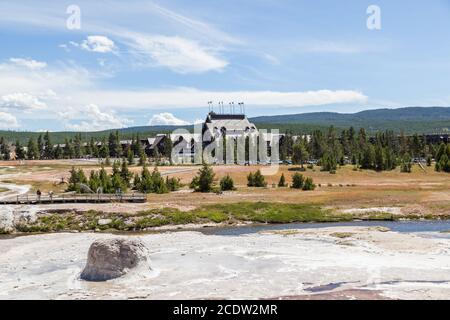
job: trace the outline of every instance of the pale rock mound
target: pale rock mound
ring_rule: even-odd
[[[139,265],[144,267],[150,269],[148,256],[149,254],[148,250],[142,242],[137,240],[117,239],[101,239],[92,243],[89,249],[87,263],[81,275],[81,279],[89,281],[104,281],[120,277],[127,273],[131,269],[135,268]]]

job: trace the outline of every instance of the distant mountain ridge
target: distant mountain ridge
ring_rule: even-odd
[[[253,117],[248,119],[261,129],[277,129],[281,132],[289,131],[295,134],[307,134],[317,129],[325,130],[332,126],[339,130],[353,126],[356,130],[364,127],[369,134],[387,130],[391,130],[397,133],[402,131],[406,134],[415,134],[450,133],[450,107],[407,107],[395,109],[379,109],[367,110],[355,113],[318,112],[310,113]],[[128,139],[138,133],[141,137],[150,137],[160,133],[166,134],[181,128],[192,131],[194,125],[179,126],[160,125],[156,126],[141,126],[92,132],[82,132],[83,139],[100,139],[106,136],[112,131],[119,130],[122,139]],[[42,132],[12,131],[0,131],[0,136],[10,141],[20,140],[24,144],[31,137],[37,138]],[[51,134],[55,143],[63,143],[66,138],[73,138],[78,132],[52,132]]]
[[[450,107],[403,107],[405,108],[391,109],[386,108],[382,109],[367,110],[354,113],[320,112],[283,115],[253,117],[251,120],[258,123],[318,123],[343,122],[347,122],[351,121],[355,123],[369,121],[437,121],[450,120]]]

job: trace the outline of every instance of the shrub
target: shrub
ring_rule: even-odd
[[[285,177],[283,173],[282,174],[278,183],[278,187],[286,187]]]
[[[410,173],[411,171],[412,164],[411,161],[411,157],[408,155],[410,154],[405,154],[403,158],[402,159],[400,167],[400,171],[404,173]]]
[[[426,159],[427,166],[431,166],[432,162],[432,159],[430,155],[428,155]]]
[[[298,173],[295,173],[292,177],[292,188],[299,189],[301,189],[303,187],[304,179],[303,175]]]
[[[173,178],[166,177],[166,184],[169,191],[175,191],[179,190],[181,186],[180,180],[179,178],[171,177]]]
[[[227,175],[221,179],[220,182],[220,190],[224,191],[235,190],[234,183],[233,179],[228,175]]]
[[[309,177],[304,181],[303,188],[301,188],[305,191],[314,190],[316,186],[313,182],[313,179],[310,177]]]
[[[253,187],[255,183],[254,180],[254,174],[251,172],[250,172],[247,177],[248,182],[247,185],[249,187]]]
[[[248,179],[248,186],[259,187],[265,187],[267,186],[267,182],[265,180],[264,176],[262,175],[260,170],[259,169],[253,174],[249,174]]]
[[[194,189],[199,192],[204,192],[204,193],[213,191],[213,186],[215,175],[211,167],[204,163],[202,168],[199,170],[198,175],[193,178],[191,182],[190,187]]]
[[[192,189],[196,189],[198,187],[199,183],[199,178],[198,176],[194,176],[190,183],[189,188]]]

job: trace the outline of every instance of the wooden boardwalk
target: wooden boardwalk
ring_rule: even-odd
[[[39,204],[68,203],[104,203],[121,202],[142,203],[146,201],[146,195],[142,193],[131,193],[127,194],[66,194],[42,195],[40,196],[27,194],[18,196],[14,198],[4,199],[0,199],[0,205],[28,204],[32,205]]]

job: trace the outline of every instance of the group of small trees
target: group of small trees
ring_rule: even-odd
[[[426,137],[415,134],[408,137],[402,133],[398,135],[392,131],[379,132],[370,138],[362,127],[358,132],[352,127],[339,131],[332,126],[327,130],[315,130],[309,135],[297,137],[287,131],[280,143],[280,160],[292,159],[293,164],[301,165],[310,160],[316,160],[323,171],[334,172],[338,166],[350,163],[361,169],[366,169],[379,171],[392,170],[399,166],[402,171],[409,166],[411,158],[437,159],[438,148],[436,144],[426,142]]]
[[[111,174],[108,174],[103,165],[99,171],[92,170],[88,179],[81,168],[77,169],[73,167],[71,168],[67,191],[74,191],[78,193],[86,193],[90,192],[111,194],[109,193],[119,193],[126,192],[131,187],[130,180],[133,174],[129,171],[127,163],[124,158],[121,162],[117,161],[114,162]]]
[[[265,180],[264,176],[262,175],[260,170],[259,169],[254,173],[250,172],[247,177],[247,186],[250,187],[265,187],[267,186],[267,182]]]
[[[88,179],[83,170],[71,168],[67,191],[74,191],[78,193],[86,193],[90,192],[99,193],[123,193],[130,189],[145,193],[156,193],[160,194],[178,190],[181,186],[179,179],[174,177],[163,179],[156,166],[151,174],[146,166],[144,166],[140,175],[136,173],[132,182],[133,174],[128,168],[128,162],[124,159],[121,161],[115,161],[112,168],[112,173],[108,174],[103,165],[99,171],[92,170]]]
[[[292,181],[291,188],[297,189],[308,190],[314,190],[316,186],[313,182],[313,180],[310,176],[306,178],[301,174],[297,172],[292,176]],[[287,187],[287,186],[284,174],[282,174],[280,178],[278,183],[278,187]]]
[[[144,193],[154,193],[161,194],[179,190],[181,186],[180,179],[173,177],[164,179],[156,166],[151,173],[145,164],[140,174],[136,173],[133,175],[128,168],[128,163],[125,158],[121,161],[114,161],[112,168],[112,173],[108,174],[103,165],[99,171],[92,170],[88,179],[81,168],[71,167],[67,190],[79,193],[125,193],[129,188]],[[215,174],[211,166],[204,164],[197,174],[192,180],[189,187],[198,192],[209,192],[218,191],[214,184],[215,180]],[[292,177],[292,188],[307,190],[314,190],[315,186],[311,177],[305,179],[300,173],[295,173]],[[247,177],[249,187],[267,187],[267,182],[259,169],[254,173],[250,173]],[[235,190],[234,181],[231,176],[227,174],[220,181],[220,191],[226,191]],[[277,186],[282,187],[287,186],[283,173]]]
[[[156,166],[151,174],[146,165],[144,165],[141,174],[135,173],[133,181],[133,187],[134,189],[144,193],[154,193],[161,194],[179,190],[181,186],[180,179],[173,177],[171,178],[167,177],[164,179]]]
[[[436,161],[435,170],[437,171],[450,172],[450,145],[445,145],[443,142],[439,147],[438,151],[437,151],[435,159]]]
[[[316,186],[315,185],[312,178],[310,177],[305,178],[303,175],[297,172],[292,177],[292,185],[291,187],[295,189],[301,189],[305,191],[314,190]]]

